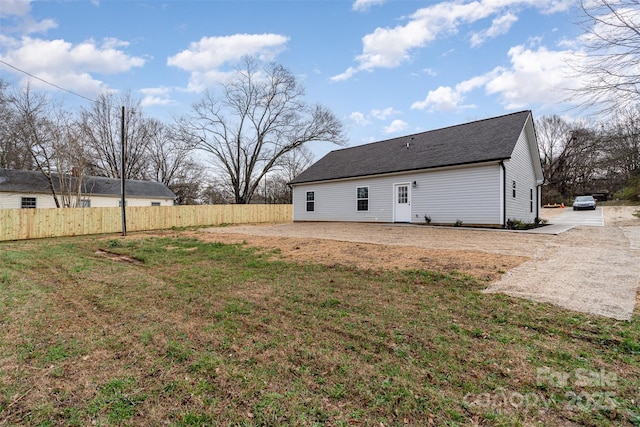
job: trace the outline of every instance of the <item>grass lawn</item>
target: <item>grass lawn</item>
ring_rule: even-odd
[[[277,251],[268,253],[241,245],[206,243],[174,233],[171,237],[98,238],[94,237],[55,239],[0,244],[0,425],[68,426],[145,425],[196,426],[208,425],[271,426],[542,425],[640,425],[640,327],[637,313],[629,323],[566,311],[549,305],[478,292],[487,284],[454,272],[445,275],[421,271],[376,271],[279,262]]]

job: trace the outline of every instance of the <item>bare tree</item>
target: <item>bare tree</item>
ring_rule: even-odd
[[[278,165],[274,172],[264,176],[264,199],[265,203],[287,204],[292,203],[292,191],[288,184],[292,180],[298,175],[310,166],[313,162],[313,154],[308,147],[303,145],[287,153],[278,161]]]
[[[29,153],[31,159],[30,164],[44,176],[55,203],[56,207],[77,207],[81,194],[86,193],[86,189],[83,185],[84,170],[88,161],[86,149],[80,137],[79,128],[70,113],[52,104],[45,95],[33,92],[29,84],[24,89],[15,91],[13,95],[8,99],[8,105],[11,110],[11,116],[10,127],[7,133],[14,147]]]
[[[581,0],[580,4],[585,17],[581,23],[585,31],[582,38],[586,45],[587,57],[579,61],[577,69],[587,84],[578,90],[585,100],[583,105],[588,106],[595,104],[602,106],[603,111],[611,112],[618,108],[637,104],[640,93],[640,70],[637,66],[640,62],[640,0]]]
[[[202,194],[200,198],[203,204],[229,204],[234,200],[233,195],[230,190],[231,186],[229,184],[219,177],[214,177],[208,181],[208,183],[202,191]]]
[[[244,69],[238,69],[234,80],[223,84],[220,96],[208,91],[200,101],[193,106],[193,116],[179,120],[182,135],[198,143],[199,147],[212,155],[215,163],[222,173],[229,179],[236,203],[248,203],[265,175],[275,167],[282,156],[294,149],[314,141],[327,141],[342,145],[345,140],[342,124],[328,109],[320,106],[310,106],[303,101],[304,91],[290,71],[278,64],[270,64],[261,68],[256,58],[248,57],[244,61]]]
[[[195,204],[199,198],[200,188],[204,175],[204,167],[194,160],[193,156],[195,148],[195,144],[187,138],[181,138],[169,127],[157,120],[149,119],[146,124],[148,140],[148,173],[151,178],[168,186],[176,195],[176,203],[181,204]]]
[[[608,122],[608,126],[602,126],[606,134],[606,151],[609,161],[612,173],[618,175],[623,180],[628,180],[640,174],[640,107],[619,110],[613,116],[612,120]]]
[[[0,168],[13,169],[23,169],[30,170],[34,168],[33,161],[29,150],[23,139],[19,137],[19,131],[20,127],[19,118],[13,100],[14,96],[8,92],[8,85],[0,79]]]
[[[572,198],[577,191],[586,190],[591,186],[595,178],[600,174],[603,154],[602,149],[602,139],[595,131],[584,123],[568,123],[563,119],[557,116],[541,117],[536,122],[536,130],[545,181],[542,197],[544,203],[558,203]]]
[[[603,182],[607,189],[614,194],[619,191],[618,197],[632,199],[637,199],[640,192],[640,107],[618,110],[606,123],[602,125],[604,160],[603,164],[604,174]]]
[[[58,188],[54,175],[55,171],[54,154],[54,141],[57,130],[49,116],[50,112],[49,100],[42,94],[34,93],[29,84],[22,91],[16,90],[10,99],[11,106],[15,115],[15,120],[12,124],[12,138],[28,150],[36,170],[40,171],[45,177],[57,208],[62,206],[58,196]]]
[[[93,191],[85,177],[93,162],[89,149],[81,138],[83,134],[80,124],[67,113],[58,115],[57,125],[54,129],[52,161],[55,167],[58,184],[60,200],[63,207],[84,207],[83,197],[88,197]]]
[[[128,91],[117,98],[112,94],[104,94],[87,109],[82,112],[82,121],[85,140],[92,148],[94,152],[95,163],[94,167],[100,175],[115,178],[121,178],[121,150],[122,106],[125,107],[124,125],[126,145],[125,154],[126,161],[124,175],[125,179],[143,179],[147,168],[147,153],[148,143],[146,121],[141,110],[140,101],[133,99]]]

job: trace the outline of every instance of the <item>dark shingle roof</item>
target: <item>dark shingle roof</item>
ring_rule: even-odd
[[[51,193],[45,176],[39,171],[0,169],[0,192],[39,193]],[[158,182],[138,180],[126,180],[125,185],[126,195],[132,197],[159,198],[175,198],[174,194],[168,187],[163,184]],[[85,177],[82,187],[83,193],[104,196],[119,196],[121,193],[121,180],[116,178],[96,177]],[[54,185],[59,192],[59,183],[57,174],[54,174]]]
[[[295,178],[289,184],[294,184],[390,173],[501,160],[510,158],[516,143],[531,113],[529,110],[497,117],[368,144],[332,151]]]

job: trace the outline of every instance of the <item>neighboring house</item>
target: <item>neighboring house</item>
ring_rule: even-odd
[[[290,182],[293,189],[294,221],[424,222],[429,218],[432,224],[452,224],[460,221],[465,225],[505,226],[508,219],[532,222],[539,216],[540,190],[543,178],[532,114],[529,110],[502,116],[349,148],[332,151]]]
[[[17,208],[56,208],[55,202],[49,185],[44,175],[38,171],[0,169],[0,209]],[[80,200],[77,205],[81,207],[118,207],[121,203],[121,180],[116,178],[96,177],[90,176],[82,179]],[[125,180],[126,206],[172,206],[176,196],[162,183],[138,180]],[[60,201],[62,193],[60,189],[58,176],[54,173],[53,180]],[[79,179],[76,177],[64,177],[72,180]]]

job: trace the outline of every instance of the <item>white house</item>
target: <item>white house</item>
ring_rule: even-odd
[[[44,175],[38,171],[0,169],[0,209],[21,208],[56,208],[55,202],[48,182]],[[118,207],[121,203],[121,179],[89,176],[83,178],[81,185],[81,195],[77,205],[81,207]],[[175,196],[168,187],[161,183],[149,181],[135,180],[125,180],[126,206],[173,206]],[[59,177],[55,173],[53,182],[57,193],[61,194]],[[65,179],[73,181],[77,177],[65,177]]]
[[[453,224],[460,221],[463,225],[505,226],[509,219],[532,223],[539,215],[540,193],[543,177],[531,110],[506,115],[330,152],[289,183],[293,190],[294,221],[423,222],[429,217],[432,224]]]

